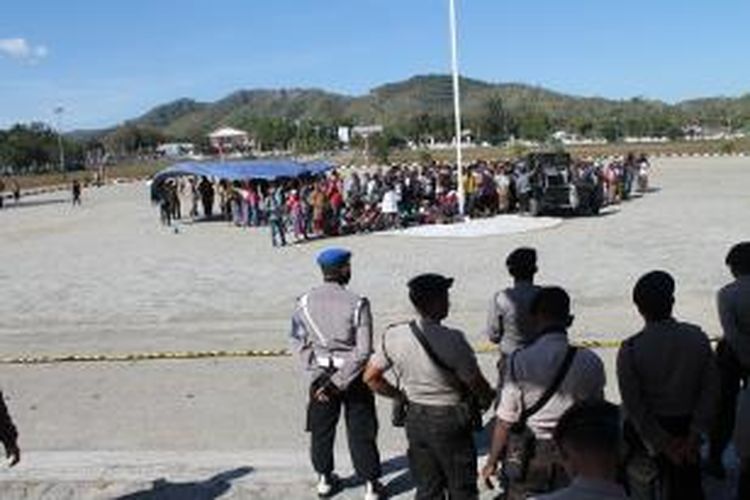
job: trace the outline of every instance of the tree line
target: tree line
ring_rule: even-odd
[[[686,125],[699,124],[734,130],[750,127],[750,115],[725,116],[726,113],[704,111],[698,114],[673,106],[660,105],[634,99],[620,105],[607,104],[598,107],[594,104],[559,110],[548,102],[530,102],[510,108],[499,94],[489,96],[477,107],[463,115],[463,129],[471,131],[472,139],[498,147],[512,138],[545,143],[555,131],[562,130],[586,138],[601,138],[615,143],[626,137],[665,137],[671,140],[683,139]],[[353,126],[359,121],[356,117],[311,119],[239,115],[224,124],[247,131],[255,142],[256,149],[262,151],[287,151],[299,154],[339,149],[338,126]],[[158,145],[167,142],[192,142],[199,152],[212,153],[206,134],[215,123],[203,123],[198,131],[186,137],[168,133],[166,128],[130,122],[87,140],[63,139],[67,169],[82,168],[88,152],[122,158],[152,154]],[[432,141],[451,142],[455,132],[452,112],[446,111],[422,111],[400,116],[384,115],[384,132],[366,140],[355,138],[349,147],[362,149],[366,147],[378,157],[387,157],[388,151],[408,144],[423,145]],[[59,168],[59,150],[57,133],[43,123],[34,123],[27,125],[17,125],[0,133],[0,167],[18,172],[37,172]]]

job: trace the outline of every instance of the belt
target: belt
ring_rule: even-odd
[[[333,356],[324,357],[316,356],[316,363],[319,367],[324,368],[332,369],[334,368],[338,369],[342,368],[345,363],[345,359]]]
[[[420,413],[428,415],[455,415],[457,410],[457,404],[449,405],[426,405],[409,401],[409,412]]]

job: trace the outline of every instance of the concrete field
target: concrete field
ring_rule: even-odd
[[[745,157],[655,160],[652,179],[653,191],[592,218],[567,218],[540,230],[513,232],[501,216],[494,234],[483,221],[480,237],[466,237],[465,229],[428,238],[403,233],[362,235],[273,249],[267,229],[240,229],[221,222],[180,224],[177,231],[159,226],[158,210],[149,203],[146,183],[111,186],[84,191],[83,207],[71,207],[65,192],[30,198],[0,211],[0,351],[2,358],[37,355],[285,348],[294,298],[321,280],[313,257],[327,245],[347,246],[354,252],[352,289],[367,295],[372,302],[378,336],[388,324],[411,316],[404,283],[413,275],[430,270],[456,277],[449,323],[464,330],[471,341],[479,344],[491,293],[509,283],[503,264],[506,253],[522,244],[538,249],[541,283],[562,285],[571,293],[576,320],[570,336],[588,339],[622,339],[637,332],[641,323],[629,297],[638,275],[656,268],[672,271],[678,283],[676,316],[702,325],[709,335],[720,335],[715,308],[715,293],[730,277],[722,262],[730,245],[750,237],[750,160]],[[305,390],[292,357],[34,365],[0,364],[0,383],[21,434],[22,465],[0,473],[0,496],[10,498],[218,498],[311,498],[313,476],[307,461],[307,437],[303,431]],[[380,444],[392,493],[412,496],[404,455],[405,437],[389,426],[389,402],[379,399],[381,418]],[[612,350],[598,350],[608,368],[608,397],[618,401]],[[338,441],[341,475],[351,474],[343,433]],[[488,379],[494,380],[492,353],[479,356]],[[340,498],[361,498],[361,489],[350,488]],[[712,484],[713,498],[724,498],[720,484]]]

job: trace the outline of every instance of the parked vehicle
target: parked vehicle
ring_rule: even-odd
[[[581,215],[594,215],[598,214],[603,202],[601,184],[597,175],[588,175],[579,177],[573,170],[571,157],[568,153],[561,152],[557,153],[530,153],[525,160],[525,167],[530,174],[531,193],[528,205],[530,214],[536,216],[546,213],[564,211]]]

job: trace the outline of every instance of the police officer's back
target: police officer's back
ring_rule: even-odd
[[[453,280],[436,274],[419,275],[409,282],[410,298],[417,311],[417,318],[409,322],[393,325],[385,332],[365,372],[365,379],[376,392],[397,399],[406,396],[408,403],[405,426],[409,447],[409,465],[417,487],[416,497],[420,499],[444,498],[447,492],[452,499],[476,498],[478,494],[476,482],[476,451],[473,439],[473,425],[470,397],[475,396],[479,407],[488,407],[494,394],[481,373],[473,351],[461,331],[443,326],[441,321],[447,316],[449,307],[448,292]],[[399,381],[399,388],[392,386],[382,375],[392,369]]]
[[[723,336],[716,349],[717,364],[720,376],[720,401],[718,414],[711,433],[708,472],[721,477],[725,476],[722,458],[735,425],[736,402],[740,385],[746,386],[750,375],[750,242],[741,242],[732,247],[726,257],[725,262],[735,280],[721,288],[717,295],[718,312],[723,332]]]
[[[499,345],[500,351],[498,362],[498,392],[501,388],[503,383],[503,375],[508,357],[516,350],[534,341],[534,328],[530,316],[531,305],[540,288],[534,284],[534,277],[537,271],[537,252],[532,248],[521,247],[510,253],[505,261],[509,273],[514,279],[513,285],[495,293],[490,301],[485,332],[490,341]]]
[[[660,482],[656,486],[663,489],[667,500],[704,499],[699,462],[699,444],[701,434],[708,431],[712,422],[718,394],[718,377],[710,344],[706,334],[697,326],[677,321],[672,317],[675,283],[670,275],[662,271],[653,271],[640,278],[633,289],[633,299],[645,322],[643,330],[624,342],[618,353],[617,370],[620,391],[628,425],[631,448],[644,457],[654,456]],[[632,479],[631,494],[636,498],[650,498],[645,491],[653,489],[653,485]]]
[[[539,291],[532,305],[531,313],[537,326],[538,336],[534,343],[515,352],[508,362],[502,394],[497,409],[497,419],[487,462],[482,471],[483,477],[490,478],[495,474],[501,461],[503,462],[503,474],[508,475],[510,455],[507,451],[521,435],[532,444],[519,460],[523,465],[508,483],[508,498],[512,500],[524,498],[533,493],[545,493],[565,485],[568,480],[552,439],[555,427],[565,411],[578,402],[590,399],[602,399],[606,379],[602,361],[591,350],[574,348],[569,344],[567,329],[572,323],[573,318],[570,314],[570,299],[563,289],[556,287],[544,287]],[[525,428],[529,430],[517,433],[510,430]]]
[[[368,300],[345,289],[350,279],[350,252],[342,249],[328,249],[318,256],[325,282],[299,298],[292,320],[291,341],[309,378],[310,392],[307,415],[307,429],[311,434],[311,456],[314,469],[319,474],[318,491],[319,496],[329,496],[336,491],[333,450],[336,428],[342,405],[346,408],[347,433],[352,461],[357,474],[366,482],[366,499],[378,499],[380,468],[380,459],[376,445],[377,423],[373,394],[362,380],[362,373],[372,350],[372,318]]]

